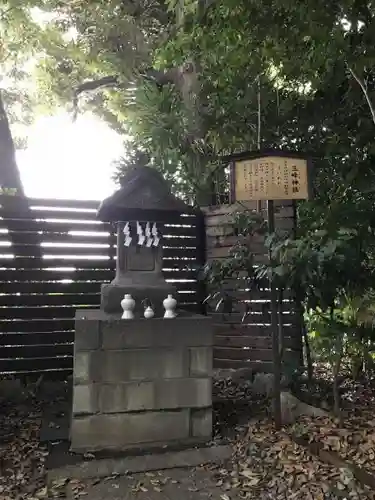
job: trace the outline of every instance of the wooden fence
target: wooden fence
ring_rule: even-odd
[[[71,372],[74,336],[74,315],[77,308],[100,307],[100,285],[113,279],[115,270],[115,238],[113,226],[96,221],[97,201],[83,201],[30,199],[30,213],[21,215],[15,211],[0,209],[0,373],[30,373],[56,372],[61,377]],[[176,285],[180,307],[193,312],[202,312],[202,303],[206,293],[197,279],[197,271],[206,259],[225,259],[236,238],[230,223],[232,213],[242,207],[223,205],[205,209],[206,238],[204,235],[204,222],[201,216],[180,216],[180,223],[165,224],[164,262],[163,267],[165,278]],[[238,281],[227,281],[226,290],[237,298],[234,313],[224,319],[219,313],[211,313],[214,319],[216,337],[214,355],[215,366],[219,368],[235,368],[247,366],[256,366],[268,371],[272,369],[269,289],[266,287],[250,297]],[[284,297],[283,316],[286,356],[295,359],[301,356],[301,342],[299,320],[294,310],[293,296],[291,292]],[[293,204],[289,202],[279,204],[275,225],[279,231],[293,231],[295,224]],[[266,262],[267,258],[264,241],[258,238],[253,244],[258,263]],[[250,301],[252,312],[244,325],[241,321],[241,309],[245,301]],[[251,204],[247,204],[247,208],[256,208]]]
[[[99,202],[62,200],[30,199],[30,213],[24,215],[0,207],[0,373],[27,373],[59,372],[60,376],[71,372],[74,336],[74,315],[77,308],[98,307],[100,302],[100,285],[113,279],[115,270],[115,239],[113,226],[96,221],[96,212]],[[180,305],[183,309],[201,313],[203,297],[201,287],[197,280],[197,268],[203,264],[204,258],[203,217],[186,215],[180,217],[180,223],[165,224],[164,229],[165,242],[163,267],[165,278],[176,286]]]
[[[231,368],[254,367],[260,368],[265,371],[272,371],[272,350],[270,306],[270,291],[267,283],[261,291],[249,294],[241,280],[228,280],[224,285],[224,290],[235,299],[233,306],[233,313],[223,318],[223,314],[213,312],[214,306],[209,313],[214,318],[216,335],[215,339],[214,360],[216,368]],[[205,210],[207,260],[227,259],[229,250],[237,242],[232,223],[234,212],[246,209],[256,209],[256,203],[248,203],[239,205],[225,205],[206,208]],[[284,336],[285,359],[299,362],[301,358],[302,346],[300,331],[300,320],[295,311],[292,291],[287,291],[284,295],[282,316]],[[276,231],[293,234],[296,222],[293,201],[275,202],[276,214]],[[256,237],[251,245],[253,251],[256,255],[255,260],[255,265],[269,261],[264,243],[264,238]],[[251,304],[251,313],[242,324],[242,317],[246,302]]]

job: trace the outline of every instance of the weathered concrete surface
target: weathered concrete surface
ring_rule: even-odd
[[[95,460],[89,460],[78,464],[52,469],[48,473],[48,481],[50,482],[61,479],[68,478],[80,479],[99,478],[103,478],[115,475],[124,475],[130,473],[136,473],[190,467],[195,467],[206,464],[211,463],[219,464],[229,460],[232,454],[232,448],[228,445],[219,445],[206,448],[200,448],[174,452],[169,452],[138,456],[130,456],[122,458]]]
[[[189,370],[188,363],[188,353],[182,349],[171,347],[170,348],[150,349],[105,350],[101,352],[101,382],[118,383],[129,381],[152,380],[158,378],[178,378],[186,376]]]
[[[97,410],[103,413],[114,413],[128,411],[134,411],[185,408],[198,408],[211,406],[212,396],[211,394],[212,388],[211,380],[207,378],[178,378],[153,381],[111,384],[104,384],[100,386],[100,392]],[[82,390],[83,396],[78,398],[78,402],[82,407],[81,413],[86,413],[83,409],[90,406],[91,400],[85,390]],[[90,389],[95,399],[95,384]],[[86,386],[79,386],[85,389]]]
[[[121,320],[119,315],[109,315],[99,310],[81,310],[76,313],[73,386],[73,407],[70,434],[72,451],[81,453],[105,450],[126,450],[140,444],[144,449],[171,444],[190,445],[210,442],[212,435],[212,382],[213,332],[211,319],[204,316],[194,315],[182,315],[172,320],[165,318]]]
[[[202,468],[196,469],[175,469],[145,474],[137,474],[133,476],[128,476],[116,478],[109,478],[103,481],[93,484],[88,483],[84,485],[85,498],[92,500],[133,500],[136,498],[140,500],[203,500],[208,499],[215,500],[219,500],[227,498],[231,500],[236,500],[240,498],[237,491],[232,488],[229,493],[223,486],[218,486],[212,473]],[[72,494],[69,495],[69,487],[67,497],[74,498]]]
[[[89,350],[96,349],[101,346],[105,349],[112,349],[117,350],[127,348],[167,347],[171,345],[190,346],[212,346],[213,340],[213,334],[211,327],[212,320],[208,317],[197,315],[190,315],[182,313],[173,321],[168,320],[168,326],[163,318],[152,318],[152,329],[143,327],[145,322],[143,318],[125,321],[121,319],[119,314],[107,314],[99,309],[76,310],[76,330],[79,334],[75,339],[75,347],[79,350]]]
[[[189,439],[190,421],[189,409],[170,412],[166,411],[158,412],[123,413],[90,415],[79,418],[74,418],[72,422],[71,433],[74,438],[74,450],[78,451],[111,449],[124,450],[129,447],[151,443],[176,442]]]

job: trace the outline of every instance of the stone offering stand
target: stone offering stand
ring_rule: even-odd
[[[117,226],[117,258],[116,275],[111,284],[102,286],[101,309],[77,311],[75,332],[73,406],[71,429],[71,450],[77,452],[136,449],[195,444],[210,441],[212,436],[212,357],[213,335],[211,321],[208,317],[179,312],[175,318],[164,319],[163,301],[169,294],[176,295],[174,287],[165,282],[162,273],[162,238],[163,220],[175,213],[177,222],[181,213],[189,213],[192,209],[172,195],[167,184],[156,170],[141,166],[131,171],[124,180],[122,188],[101,204],[98,215],[101,220],[114,222]],[[122,319],[121,300],[129,293],[135,300],[134,319]],[[155,315],[151,320],[143,317],[145,299],[153,304]]]

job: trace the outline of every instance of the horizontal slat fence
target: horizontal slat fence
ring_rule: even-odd
[[[272,350],[270,300],[270,292],[268,282],[264,283],[264,288],[258,291],[249,293],[246,289],[245,281],[241,279],[229,279],[223,283],[223,288],[233,299],[233,313],[225,315],[214,311],[217,300],[209,305],[208,313],[214,318],[215,332],[214,364],[218,368],[259,368],[265,371],[272,371]],[[232,222],[234,213],[248,209],[253,210],[257,209],[255,201],[241,204],[223,205],[204,209],[206,230],[206,249],[208,261],[226,259],[230,250],[237,240]],[[298,361],[301,357],[302,346],[300,332],[300,322],[295,310],[292,291],[287,291],[284,295],[282,316],[285,351],[285,360]],[[293,202],[289,201],[275,202],[276,218],[275,224],[277,232],[293,235],[296,223]],[[250,246],[255,256],[255,266],[268,262],[267,252],[264,243],[264,237],[255,236]],[[246,307],[246,303],[250,304],[251,310],[244,323],[242,321],[243,313]],[[265,203],[261,209],[266,217]]]
[[[100,307],[100,285],[114,279],[115,267],[116,239],[113,225],[96,221],[96,211],[100,202],[96,201],[29,199],[30,211],[19,213],[15,210],[0,208],[0,373],[47,373],[58,372],[62,376],[72,372],[74,332],[74,317],[76,309]],[[202,296],[201,286],[197,281],[197,268],[202,265],[204,244],[202,238],[203,218],[198,215],[181,215],[179,221],[164,225],[164,250],[163,271],[166,279],[177,287],[180,308],[194,312],[201,312]]]

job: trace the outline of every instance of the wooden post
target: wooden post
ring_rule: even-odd
[[[206,237],[205,216],[204,212],[200,211],[196,214],[197,255],[198,267],[203,267],[206,262]],[[204,303],[207,293],[206,285],[204,281],[200,280],[202,281],[198,281],[198,304],[199,302],[198,311],[201,314],[206,314],[206,304]]]
[[[271,320],[272,340],[273,362],[274,384],[273,390],[274,404],[274,412],[275,426],[277,430],[280,430],[282,425],[281,416],[281,403],[280,399],[281,385],[281,362],[279,344],[278,312],[278,301],[277,292],[272,274],[270,278],[271,300]],[[267,203],[268,230],[269,234],[273,234],[275,230],[275,225],[274,200],[268,200]],[[271,250],[270,248],[269,257],[272,265],[272,259]]]

